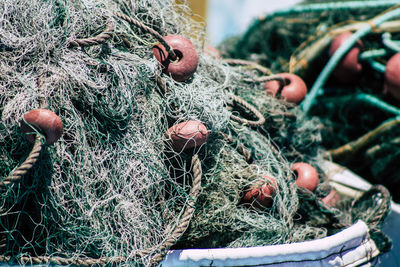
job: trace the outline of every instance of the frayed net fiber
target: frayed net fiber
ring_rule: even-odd
[[[184,5],[177,5],[171,0],[64,0],[2,0],[0,6],[0,177],[7,177],[25,158],[32,146],[20,130],[20,123],[24,114],[40,106],[43,101],[61,118],[64,128],[62,137],[53,145],[44,147],[36,164],[18,183],[2,188],[0,234],[7,239],[6,246],[1,248],[3,255],[57,256],[67,258],[91,257],[108,259],[110,263],[114,257],[125,257],[126,261],[149,265],[152,255],[169,236],[178,223],[183,211],[189,204],[189,193],[193,177],[189,153],[174,152],[165,140],[164,132],[173,125],[188,120],[196,120],[204,123],[211,134],[207,143],[193,151],[200,156],[203,170],[202,187],[189,228],[176,246],[185,247],[231,247],[285,243],[321,237],[327,234],[326,229],[299,224],[294,219],[300,204],[290,167],[292,161],[306,160],[317,166],[320,160],[318,122],[292,119],[300,112],[285,102],[265,95],[260,85],[243,82],[242,78],[258,76],[255,71],[227,66],[222,61],[203,52],[205,32],[202,26],[190,20],[188,8]],[[184,83],[176,82],[162,71],[151,50],[157,40],[151,35],[114,16],[112,12],[121,12],[151,27],[163,36],[174,34],[185,36],[193,42],[199,54],[199,65],[193,77]],[[239,204],[244,190],[253,184],[262,183],[265,175],[275,177],[278,187],[271,209],[256,210]],[[231,114],[246,115],[241,111],[231,109],[231,93],[239,95],[260,110],[267,119],[260,131],[230,120]],[[70,46],[74,40],[99,35],[111,23],[114,28],[113,37],[104,43],[86,47]],[[220,131],[230,135],[250,150],[253,159],[250,163],[237,151],[236,147],[221,136]],[[167,89],[164,95],[156,81],[161,77]],[[149,254],[139,254],[144,250],[151,250]]]

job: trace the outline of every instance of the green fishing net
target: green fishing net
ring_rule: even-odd
[[[1,254],[15,260],[24,257],[33,260],[41,256],[80,260],[84,258],[103,259],[102,264],[112,263],[119,257],[124,257],[124,264],[152,265],[152,258],[179,224],[184,210],[191,205],[190,191],[194,178],[191,158],[198,153],[203,171],[200,191],[189,227],[173,248],[206,247],[235,247],[289,243],[320,238],[341,230],[332,226],[342,212],[337,209],[319,205],[317,200],[327,195],[326,177],[322,169],[321,121],[305,118],[299,108],[282,100],[267,96],[260,83],[244,81],[261,75],[257,71],[239,67],[231,67],[220,59],[203,52],[205,31],[202,25],[189,19],[190,12],[186,5],[176,5],[174,1],[82,0],[5,0],[0,3],[0,178],[5,179],[27,156],[32,148],[19,127],[24,114],[45,102],[62,120],[64,129],[62,137],[55,144],[43,147],[37,162],[20,181],[1,186],[0,247]],[[199,65],[193,77],[180,84],[164,73],[151,52],[156,40],[151,34],[115,16],[113,12],[121,12],[154,29],[163,36],[177,34],[188,37],[194,44],[199,54]],[[202,146],[186,152],[175,152],[163,134],[170,127],[186,120],[196,120],[205,124],[210,134],[208,141]],[[240,204],[244,193],[252,185],[265,183],[265,175],[276,178],[277,188],[271,208],[256,209]],[[314,194],[298,192],[290,165],[301,160],[318,168],[321,182]],[[243,107],[234,104],[232,94],[239,96],[260,111],[267,121],[260,127],[254,127],[231,120],[232,113],[250,120],[257,119]],[[111,38],[99,44],[78,47],[71,45],[75,40],[100,35],[111,24],[114,28]],[[348,225],[358,218],[350,214],[341,221]],[[247,161],[239,146],[249,152],[251,156]],[[264,61],[275,70],[272,61]],[[325,218],[324,222],[316,222],[318,217]],[[234,141],[227,140],[221,132]]]
[[[330,58],[329,53],[330,40],[327,35],[338,28],[358,22],[363,23],[381,14],[394,5],[397,1],[308,1],[294,7],[265,16],[255,20],[244,34],[225,41],[220,47],[226,57],[239,58],[253,61],[269,68],[275,73],[292,71],[302,77],[310,89]],[[317,116],[323,125],[321,130],[322,140],[322,146],[327,149],[333,149],[346,144],[370,132],[386,121],[392,119],[400,114],[398,100],[383,92],[384,76],[384,71],[379,71],[366,61],[360,61],[363,67],[361,76],[350,83],[339,82],[332,74],[324,86],[322,95],[317,96],[316,101],[309,113],[310,117]],[[398,164],[400,150],[397,139],[399,132],[398,126],[382,134],[378,139],[371,141],[369,145],[361,149],[350,159],[335,159],[371,182],[375,184],[383,184],[390,189],[396,202],[400,200],[399,195],[396,189],[399,185],[400,171]],[[376,50],[385,51],[382,55],[375,58],[377,62],[383,65],[397,52],[384,45],[382,40],[386,29],[391,32],[393,40],[399,40],[398,27],[398,16],[386,23],[395,26],[374,30],[362,38],[363,47],[361,53]],[[390,111],[375,104],[377,102],[390,105],[394,108]],[[310,50],[309,57],[301,57],[303,51]],[[319,50],[314,49],[319,40],[328,40],[322,41]],[[374,101],[367,101],[365,95],[374,97]],[[352,27],[353,32],[361,27]]]

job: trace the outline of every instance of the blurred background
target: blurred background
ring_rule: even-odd
[[[206,22],[207,28],[207,34],[211,45],[215,46],[217,45],[227,38],[233,36],[243,33],[249,26],[252,21],[257,17],[284,8],[288,7],[300,2],[302,0],[283,0],[279,1],[273,0],[188,0],[189,4],[194,14],[198,14],[194,18],[199,21]]]

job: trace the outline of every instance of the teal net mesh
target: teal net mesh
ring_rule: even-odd
[[[23,115],[40,106],[43,101],[62,119],[64,129],[62,137],[54,145],[44,146],[36,164],[17,182],[1,186],[0,249],[2,256],[21,257],[55,256],[69,259],[90,258],[105,258],[105,263],[112,263],[116,257],[125,257],[124,264],[152,265],[151,258],[178,225],[183,211],[189,204],[193,173],[190,161],[194,153],[199,155],[203,169],[202,187],[189,228],[173,248],[206,247],[235,247],[289,243],[320,238],[341,230],[332,226],[332,217],[348,225],[358,218],[348,213],[346,217],[337,209],[315,204],[329,192],[325,181],[326,177],[320,166],[324,149],[321,145],[321,122],[317,119],[307,119],[298,107],[265,94],[261,83],[243,81],[261,76],[257,71],[228,65],[220,59],[204,53],[205,35],[203,25],[192,21],[187,5],[176,5],[173,1],[73,0],[69,1],[5,0],[0,3],[0,178],[8,177],[24,160],[32,147],[19,128]],[[180,83],[165,75],[151,52],[156,39],[150,34],[114,16],[112,12],[122,12],[152,28],[163,36],[174,34],[186,36],[193,42],[199,54],[199,63],[196,73],[188,81]],[[165,132],[170,127],[186,120],[202,121],[211,135],[205,144],[190,151],[174,151],[166,139]],[[250,186],[264,184],[266,175],[275,178],[277,185],[272,208],[256,209],[240,204],[243,194]],[[311,196],[298,192],[290,165],[301,160],[316,167],[320,175],[320,185]],[[233,103],[231,93],[239,96],[258,109],[267,120],[261,127],[251,127],[231,120],[232,113],[253,121],[255,116]],[[74,40],[101,34],[110,22],[114,25],[111,39],[98,45],[75,47],[70,45]],[[251,160],[246,160],[238,148],[241,144],[251,153]],[[276,71],[278,58],[262,61]],[[234,142],[226,141],[221,132],[233,138]],[[298,46],[300,39],[289,46]]]

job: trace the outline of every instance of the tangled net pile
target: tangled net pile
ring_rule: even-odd
[[[281,100],[266,96],[260,84],[244,81],[259,76],[258,71],[228,66],[219,59],[203,52],[204,34],[202,26],[188,19],[190,13],[185,5],[176,5],[173,1],[73,0],[69,1],[51,0],[5,0],[0,3],[0,175],[3,179],[1,186],[0,248],[3,261],[30,262],[55,262],[61,264],[126,263],[155,264],[155,255],[161,255],[170,247],[165,245],[189,209],[196,208],[189,227],[175,247],[232,247],[286,243],[320,238],[339,230],[333,223],[352,224],[358,216],[313,204],[328,193],[323,182],[314,193],[302,198],[294,182],[295,177],[289,168],[292,162],[305,161],[319,168],[322,158],[319,121],[300,118],[301,110]],[[199,53],[199,66],[190,81],[179,83],[163,73],[151,50],[156,40],[154,36],[118,17],[115,12],[121,12],[150,27],[162,35],[178,34],[190,37]],[[36,164],[17,181],[4,182],[23,161],[32,148],[19,128],[24,114],[33,109],[45,106],[59,115],[64,125],[63,137],[53,145],[43,147]],[[164,133],[170,127],[186,120],[196,120],[204,123],[211,134],[208,143],[189,152],[175,152],[166,140]],[[272,208],[263,210],[255,210],[239,204],[244,191],[251,185],[264,183],[264,175],[275,177],[278,187]],[[260,111],[267,121],[257,128],[232,120],[232,114],[255,120],[237,101],[235,95],[240,96]],[[203,170],[200,193],[195,205],[191,196],[192,180],[199,176],[198,165],[190,163],[198,156]],[[296,219],[299,213],[307,214],[310,207],[315,209],[310,216]],[[95,41],[81,41],[91,36],[99,36]],[[319,169],[322,181],[325,174]],[[99,261],[85,261],[81,259],[95,259]]]
[[[309,87],[313,85],[330,58],[329,47],[334,37],[345,31],[355,32],[369,23],[374,18],[396,8],[397,1],[316,1],[312,1],[268,15],[254,21],[245,34],[226,41],[221,47],[224,51],[226,57],[239,58],[253,61],[268,67],[274,72],[292,72],[301,76]],[[378,71],[369,63],[369,59],[359,60],[363,67],[363,71],[360,78],[354,77],[353,83],[339,83],[335,77],[330,76],[323,88],[323,94],[317,97],[316,103],[310,111],[310,115],[317,116],[324,125],[321,132],[322,138],[322,146],[327,149],[335,149],[370,133],[385,121],[400,116],[399,101],[383,93],[384,75],[384,70]],[[347,158],[343,155],[333,158],[375,184],[382,184],[390,188],[396,202],[400,201],[400,196],[397,190],[400,181],[398,160],[400,156],[400,150],[398,137],[400,130],[397,123],[382,133],[375,139],[369,138],[362,148]],[[363,46],[360,53],[374,52],[373,50],[383,51],[381,56],[375,58],[383,67],[396,51],[384,45],[383,40],[386,32],[390,32],[393,40],[399,40],[399,17],[397,16],[375,28],[361,39]],[[393,107],[387,108],[387,103]]]

